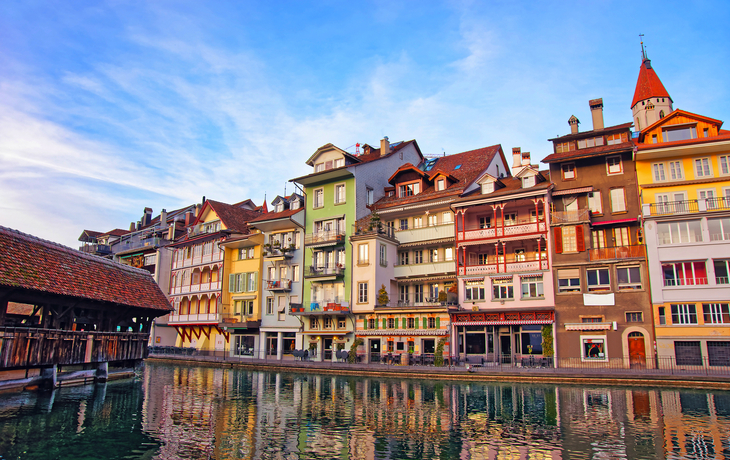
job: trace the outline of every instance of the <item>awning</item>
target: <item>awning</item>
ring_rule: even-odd
[[[406,248],[422,246],[437,245],[445,243],[450,243],[455,241],[455,237],[448,237],[450,238],[445,238],[432,240],[420,241],[408,243],[400,244],[398,248]]]
[[[611,329],[613,323],[609,322],[592,322],[590,323],[565,323],[565,329],[569,331],[586,331],[607,330]]]
[[[448,335],[448,329],[376,329],[370,330],[358,330],[356,334],[358,336],[413,336],[436,335]]]
[[[552,324],[554,320],[504,320],[500,321],[475,321],[453,322],[450,324],[457,326],[471,326],[494,325],[526,325],[535,324],[537,325]]]
[[[629,223],[636,222],[639,220],[636,218],[628,218],[627,219],[611,220],[611,221],[593,222],[592,220],[591,225],[594,226],[607,225],[625,223]]]
[[[582,193],[585,193],[593,191],[593,187],[591,186],[587,186],[589,187],[582,187],[578,188],[570,189],[555,191],[552,192],[552,196],[570,195]]]

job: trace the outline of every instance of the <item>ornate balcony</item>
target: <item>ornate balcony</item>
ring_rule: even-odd
[[[547,230],[545,221],[537,222],[524,222],[514,225],[500,226],[489,228],[468,229],[464,232],[462,241],[492,239],[509,237],[523,235],[529,236],[538,233],[545,233]]]
[[[542,260],[526,260],[489,263],[477,265],[472,265],[464,267],[459,267],[459,275],[490,275],[502,273],[511,273],[528,271],[549,270],[548,260],[544,259]]]
[[[178,287],[172,287],[170,290],[170,295],[178,295],[183,294],[204,292],[213,291],[219,291],[221,288],[221,281],[214,282],[210,282],[191,285]]]
[[[270,291],[275,291],[284,292],[291,291],[292,281],[287,279],[283,279],[281,280],[266,280],[266,289]]]
[[[172,325],[191,324],[218,324],[222,322],[222,315],[217,313],[210,313],[206,314],[186,314],[182,315],[178,314],[170,314],[168,324]]]

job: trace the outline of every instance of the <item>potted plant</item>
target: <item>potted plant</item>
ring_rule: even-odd
[[[382,283],[380,290],[379,288],[377,300],[378,305],[385,306],[389,304],[389,297],[386,288]]]
[[[446,342],[446,338],[442,337],[438,341],[434,356],[434,365],[437,367],[443,367],[444,363],[443,350],[444,352],[444,346]]]
[[[445,291],[441,290],[438,295],[438,301],[442,304],[440,305],[445,306],[448,298],[447,294]]]
[[[355,362],[357,358],[357,348],[364,343],[363,339],[359,338],[356,338],[351,345],[348,357],[348,361],[350,364],[355,363]]]

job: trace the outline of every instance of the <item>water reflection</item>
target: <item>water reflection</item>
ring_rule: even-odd
[[[420,459],[424,458],[497,459],[730,458],[730,393],[683,390],[608,388],[523,384],[458,383],[303,374],[258,372],[200,367],[191,368],[149,363],[141,381],[65,389],[48,394],[0,395],[0,458],[85,458],[98,458],[101,451],[104,458],[312,459],[335,458],[358,459]]]

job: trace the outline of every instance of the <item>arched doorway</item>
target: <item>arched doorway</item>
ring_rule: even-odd
[[[630,365],[631,368],[640,368],[646,367],[646,356],[644,335],[640,332],[631,332],[628,336],[628,342]]]

